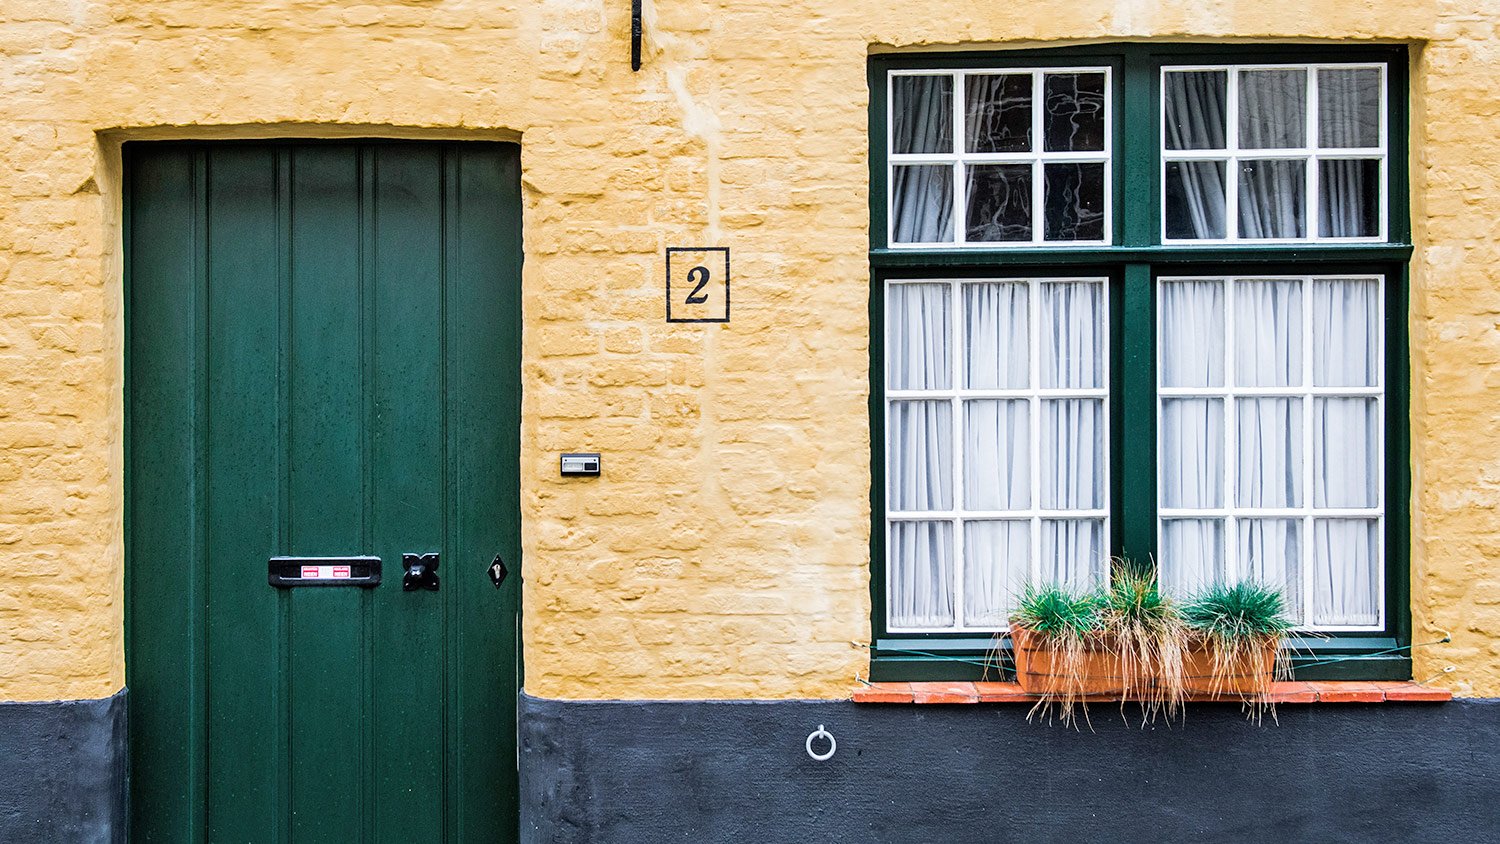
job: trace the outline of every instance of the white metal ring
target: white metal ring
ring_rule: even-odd
[[[817,730],[809,734],[806,740],[805,747],[809,756],[818,761],[824,761],[832,757],[836,753],[837,743],[833,736],[820,724]],[[815,752],[813,748],[814,739],[825,738],[829,744],[828,750],[824,753]]]

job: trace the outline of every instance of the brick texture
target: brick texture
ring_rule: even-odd
[[[122,339],[118,144],[125,138],[371,135],[520,139],[525,180],[523,483],[526,679],[533,694],[567,698],[841,698],[866,666],[869,634],[868,204],[866,56],[874,50],[1141,38],[1394,40],[1415,42],[1413,172],[1418,252],[1413,268],[1414,614],[1419,642],[1452,631],[1452,645],[1418,650],[1418,678],[1458,665],[1444,680],[1461,694],[1500,695],[1500,250],[1500,142],[1495,133],[1500,0],[1343,0],[1297,5],[1199,0],[1047,0],[1033,3],[716,0],[649,3],[644,69],[628,70],[628,3],[599,0],[376,0],[363,4],[293,0],[0,0],[0,561],[0,699],[101,697],[122,685]],[[662,249],[725,244],[734,250],[734,322],[725,326],[663,324]],[[605,452],[606,476],[589,482],[557,478],[555,453],[575,448]]]

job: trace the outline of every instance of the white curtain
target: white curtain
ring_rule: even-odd
[[[1226,97],[1227,73],[1223,71],[1192,71],[1165,74],[1163,96],[1166,121],[1165,147],[1169,150],[1226,149]],[[1215,161],[1185,161],[1168,164],[1168,235],[1175,238],[1217,239],[1225,236],[1226,191],[1224,163]]]
[[[952,98],[953,80],[951,76],[902,75],[892,78],[892,154],[954,153]],[[953,169],[947,165],[907,165],[893,167],[891,190],[893,223],[893,241],[901,243],[948,242],[953,240]]]
[[[1311,394],[1311,387],[1374,387],[1380,385],[1380,283],[1370,279],[1251,279],[1232,282],[1234,363],[1230,385],[1240,395],[1160,398],[1159,502],[1162,507],[1209,511],[1195,517],[1162,519],[1160,557],[1162,583],[1172,592],[1183,595],[1229,577],[1250,577],[1283,587],[1293,616],[1316,625],[1372,625],[1379,620],[1380,545],[1378,519],[1319,516],[1319,510],[1380,508],[1381,419],[1377,397]],[[1163,386],[1214,388],[1227,364],[1222,316],[1223,282],[1172,280],[1159,285],[1161,362],[1159,379]],[[1236,518],[1231,532],[1229,507],[1286,510],[1280,517]],[[1234,484],[1225,490],[1227,426],[1234,432]],[[1255,396],[1257,388],[1303,388],[1301,395]],[[1312,421],[1312,454],[1304,454],[1308,415]],[[1304,338],[1305,307],[1311,307],[1312,336]],[[1306,384],[1308,353],[1312,354],[1312,385]],[[1305,488],[1309,460],[1313,487]],[[1303,619],[1303,608],[1311,604],[1312,618]]]
[[[887,412],[887,504],[894,513],[958,510],[956,521],[894,519],[889,532],[890,623],[895,628],[944,627],[958,623],[955,553],[960,537],[963,545],[963,623],[970,627],[1001,627],[1021,584],[1031,577],[1077,585],[1098,582],[1106,569],[1107,547],[1103,518],[1047,518],[1047,512],[1106,508],[1105,351],[1105,291],[1103,282],[980,282],[960,284],[955,303],[952,285],[924,283],[891,284],[887,300],[887,385],[891,390],[948,391],[953,387],[950,308],[962,307],[961,381],[966,389],[1032,390],[1041,387],[1099,390],[1101,397],[1029,398],[1025,396],[953,399],[950,394],[890,400]],[[1032,295],[1036,295],[1040,326],[1028,325]],[[963,460],[963,488],[954,491],[955,468]],[[1040,385],[1032,383],[1032,355],[1036,356]],[[1044,510],[1039,524],[1030,516],[1034,506]],[[955,444],[954,405],[961,416]],[[1033,427],[1041,430],[1041,442],[1033,444]],[[990,514],[970,520],[963,513]]]

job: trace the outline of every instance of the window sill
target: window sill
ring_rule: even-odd
[[[1451,691],[1408,681],[1292,681],[1274,683],[1264,702],[1279,704],[1301,704],[1446,702],[1452,699]],[[1035,703],[1040,697],[1023,691],[1018,684],[1009,682],[877,682],[853,691],[852,698],[854,703],[900,704]],[[1193,695],[1189,702],[1239,702],[1236,696]],[[1087,702],[1114,702],[1117,696],[1086,697]]]

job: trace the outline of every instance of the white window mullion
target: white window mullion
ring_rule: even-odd
[[[1228,240],[1235,240],[1239,239],[1238,209],[1239,161],[1237,156],[1239,147],[1238,118],[1238,67],[1226,68],[1226,115],[1225,140],[1227,155],[1225,178],[1225,193],[1226,197],[1225,216],[1225,232]]]
[[[964,153],[966,152],[966,132],[964,124],[965,98],[964,89],[965,75],[960,72],[953,74],[953,88],[952,116],[954,153],[956,157],[953,169],[955,209],[953,219],[955,244],[962,245],[967,244],[967,179],[965,173]]]
[[[953,442],[951,451],[955,463],[952,475],[955,484],[952,492],[955,514],[953,525],[954,624],[956,628],[964,627],[965,572],[964,529],[963,513],[966,507],[964,472],[966,457],[964,452],[963,421],[964,401],[956,395],[952,398],[951,422]],[[956,390],[961,388],[966,344],[964,334],[961,296],[962,288],[960,281],[950,281],[950,351],[951,369],[950,382]]]
[[[1309,149],[1315,151],[1308,159],[1305,176],[1306,182],[1305,195],[1307,204],[1306,219],[1306,233],[1315,240],[1325,236],[1321,230],[1322,226],[1319,202],[1319,180],[1318,170],[1321,159],[1317,156],[1319,108],[1317,81],[1318,73],[1316,68],[1308,68],[1306,75],[1308,109],[1305,124],[1306,144]]]
[[[1041,574],[1042,534],[1040,526],[1041,496],[1041,400],[1037,392],[1041,387],[1040,370],[1040,283],[1034,278],[1027,281],[1028,379],[1032,393],[1029,399],[1029,435],[1030,475],[1029,482],[1030,560],[1031,582],[1040,582]]]
[[[1224,278],[1224,322],[1225,354],[1223,378],[1226,391],[1224,402],[1224,480],[1222,504],[1225,510],[1223,525],[1225,564],[1225,576],[1232,582],[1241,579],[1238,557],[1237,527],[1234,510],[1238,503],[1236,499],[1238,466],[1237,437],[1239,406],[1236,392],[1235,305],[1236,281],[1231,278]]]
[[[1313,319],[1314,303],[1312,278],[1303,278],[1298,281],[1302,288],[1303,316],[1303,335],[1304,341],[1302,383],[1308,394],[1303,398],[1303,535],[1299,550],[1302,558],[1299,562],[1302,585],[1302,626],[1308,628],[1314,627],[1315,553],[1315,535],[1312,515],[1315,507],[1315,440],[1314,433],[1315,403],[1313,369],[1314,351]]]

